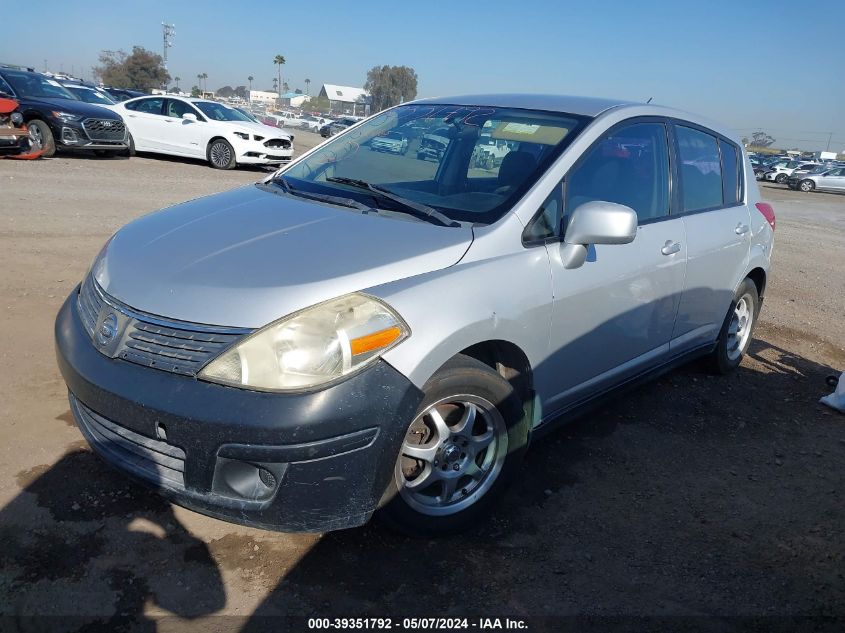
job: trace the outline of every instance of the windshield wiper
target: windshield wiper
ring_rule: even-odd
[[[460,224],[434,208],[405,198],[384,187],[357,179],[342,177],[328,177],[325,181],[339,183],[367,190],[401,205],[399,211],[403,211],[413,216],[442,226],[453,227],[460,226]]]
[[[294,189],[283,177],[278,177],[271,180],[288,194],[300,197],[360,210],[367,214],[375,210],[371,207],[366,205],[354,199],[330,195],[304,191],[298,189]],[[257,183],[258,187],[268,190],[274,190],[261,183]]]

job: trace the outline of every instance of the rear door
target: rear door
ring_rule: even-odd
[[[711,131],[681,122],[674,124],[674,143],[680,175],[680,190],[687,243],[686,279],[673,335],[672,351],[680,353],[713,342],[717,337],[730,306],[736,288],[744,277],[748,261],[751,235],[749,209],[744,203],[744,165],[741,152],[735,144]]]
[[[835,168],[825,173],[817,179],[817,188],[822,189],[836,191],[845,191],[845,168]]]
[[[141,150],[161,151],[165,149],[164,140],[167,136],[165,129],[166,125],[163,114],[164,97],[148,97],[124,104],[127,110],[126,121],[135,144],[136,149]]]

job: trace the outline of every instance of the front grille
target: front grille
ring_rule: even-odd
[[[134,363],[187,375],[194,375],[208,362],[237,339],[240,335],[208,332],[174,328],[141,321],[136,319],[130,325],[121,349],[118,353],[119,357]]]
[[[251,330],[210,326],[166,319],[136,311],[106,295],[90,274],[81,287],[77,300],[77,309],[84,328],[92,339],[92,343],[103,353],[137,364],[175,373],[193,376],[207,363]],[[123,315],[119,322],[127,322],[114,345],[107,343],[102,346],[95,335],[98,327],[111,313]]]
[[[93,337],[96,325],[100,311],[103,305],[103,300],[100,294],[95,290],[94,285],[93,277],[89,275],[84,282],[80,290],[77,300],[77,308],[82,322],[89,336]]]
[[[264,143],[265,147],[277,149],[288,149],[292,146],[289,140],[283,139],[271,139]]]
[[[84,120],[82,124],[84,129],[90,140],[95,141],[122,141],[125,137],[125,126],[123,122],[118,120],[89,118]]]
[[[95,449],[118,462],[130,466],[132,470],[156,484],[185,489],[184,468],[186,456],[184,450],[165,441],[154,439],[131,430],[103,417],[81,403],[71,393],[70,400],[74,415],[83,433]]]

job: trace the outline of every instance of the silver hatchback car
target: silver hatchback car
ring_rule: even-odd
[[[728,130],[694,115],[652,105],[556,96],[487,95],[416,101],[381,112],[327,141],[262,182],[154,212],[125,226],[110,239],[56,318],[58,359],[78,426],[95,451],[116,467],[148,483],[178,504],[230,521],[278,530],[325,531],[363,525],[374,513],[408,533],[435,535],[460,530],[485,512],[518,470],[529,442],[622,389],[698,356],[707,356],[717,372],[736,369],[747,349],[766,287],[775,225],[774,212],[761,198],[744,150]],[[366,141],[396,132],[410,140],[405,155],[373,151]],[[418,145],[432,134],[444,139],[444,151],[432,160],[417,159]],[[480,164],[471,157],[492,140],[504,151],[501,160]]]

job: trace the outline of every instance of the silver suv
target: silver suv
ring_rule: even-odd
[[[766,286],[776,218],[761,200],[745,151],[727,129],[693,115],[651,105],[551,96],[490,95],[419,101],[396,107],[360,122],[262,182],[146,215],[124,227],[109,240],[56,318],[58,358],[79,428],[100,456],[182,505],[230,521],[273,529],[323,531],[362,525],[377,511],[386,522],[410,533],[433,535],[459,530],[482,515],[514,476],[530,441],[624,388],[702,355],[721,373],[736,369],[747,350]],[[369,150],[367,141],[396,132],[411,140],[408,154],[389,155]],[[492,165],[471,160],[491,140],[508,151]],[[443,151],[425,161],[415,159],[421,143],[433,135],[443,139]]]

